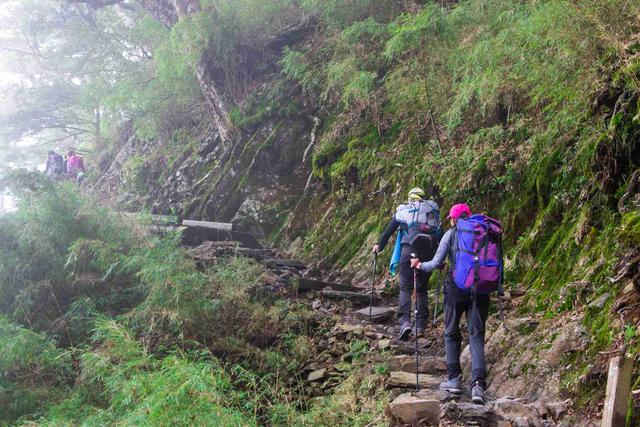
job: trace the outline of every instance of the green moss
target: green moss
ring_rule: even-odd
[[[635,211],[624,214],[621,220],[621,224],[618,230],[618,235],[622,242],[624,244],[630,247],[638,247],[640,244],[640,212]]]

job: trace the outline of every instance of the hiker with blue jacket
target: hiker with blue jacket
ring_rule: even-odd
[[[408,204],[400,204],[372,251],[376,254],[383,250],[394,233],[398,232],[390,267],[392,275],[399,273],[400,283],[398,315],[400,326],[399,340],[407,340],[412,333],[411,312],[412,295],[414,287],[414,272],[410,265],[411,253],[426,251],[430,256],[435,249],[440,232],[440,217],[438,204],[431,200],[424,200],[425,194],[423,189],[417,187],[410,190],[408,196]],[[417,287],[417,313],[415,321],[416,335],[423,335],[428,319],[428,305],[427,292],[430,273],[419,271],[415,276]]]
[[[444,288],[445,346],[448,374],[448,380],[440,385],[440,389],[456,394],[462,393],[461,370],[460,359],[462,344],[462,339],[459,326],[462,314],[465,314],[469,335],[469,342],[471,357],[471,392],[473,403],[485,404],[486,374],[485,345],[485,326],[488,315],[490,302],[490,293],[497,290],[501,296],[503,276],[501,238],[502,228],[498,221],[483,215],[472,215],[468,204],[455,204],[450,211],[449,217],[452,228],[445,233],[433,258],[427,262],[421,262],[416,258],[411,259],[411,267],[427,274],[441,267],[448,255],[450,262],[450,268],[446,276]]]

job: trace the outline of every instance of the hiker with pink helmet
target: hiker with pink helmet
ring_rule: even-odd
[[[415,258],[411,259],[411,267],[424,272],[430,272],[441,267],[448,256],[450,265],[445,277],[444,293],[445,345],[448,373],[448,380],[440,385],[440,389],[456,394],[462,393],[460,356],[462,347],[462,338],[459,326],[463,312],[468,326],[471,360],[471,392],[473,403],[485,404],[486,374],[485,345],[485,326],[488,315],[490,302],[490,294],[496,290],[502,296],[503,268],[502,247],[501,242],[502,228],[500,222],[484,215],[473,215],[469,206],[465,202],[451,207],[448,218],[452,227],[444,235],[432,260],[424,263]]]

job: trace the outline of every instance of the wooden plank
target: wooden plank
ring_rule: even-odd
[[[363,290],[361,288],[357,288],[353,286],[321,281],[312,279],[295,277],[291,281],[293,288],[297,290],[308,291],[321,291],[328,287],[334,290],[339,291],[343,291],[360,292]]]
[[[182,225],[192,227],[201,227],[214,229],[228,231],[232,231],[234,226],[230,223],[222,223],[218,222],[206,221],[190,220],[186,219],[182,221]]]
[[[133,218],[140,220],[144,220],[150,217],[152,222],[162,225],[177,224],[180,219],[175,215],[168,215],[150,214],[142,212],[125,212],[121,211],[120,214],[126,217]],[[201,227],[219,230],[229,231],[233,231],[233,225],[230,223],[185,219],[181,221],[181,225],[192,227]]]
[[[623,356],[618,356],[610,359],[608,377],[602,422],[601,427],[615,427],[624,426],[631,390],[631,381],[633,370],[633,358],[626,358]]]

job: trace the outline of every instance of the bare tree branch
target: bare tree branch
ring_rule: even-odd
[[[73,4],[79,4],[77,3],[85,4],[95,10],[114,5],[122,3],[125,0],[67,0],[68,3]]]

